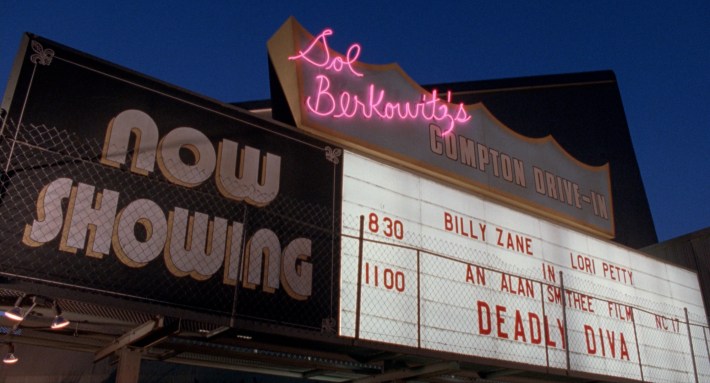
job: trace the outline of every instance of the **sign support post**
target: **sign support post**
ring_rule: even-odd
[[[541,305],[543,318],[547,317],[546,316],[545,305],[544,295],[543,290],[544,292],[543,284],[544,283],[540,282],[541,300]],[[549,371],[550,364],[549,359],[549,349],[548,342],[545,342],[546,365],[546,366]]]
[[[637,330],[635,318],[635,313],[634,308],[631,308],[632,312],[631,319],[633,325],[635,342],[636,344],[637,354],[639,366],[640,373],[641,377],[641,381],[644,381],[643,368],[643,366],[641,360],[641,355],[639,345]]]
[[[356,316],[355,339],[359,339],[360,322],[361,300],[361,293],[362,271],[363,253],[364,231],[364,215],[361,215],[360,218],[359,238],[358,253],[358,267],[357,290]]]
[[[421,349],[421,263],[420,261],[421,251],[417,249],[417,310],[417,348]]]
[[[696,364],[694,350],[693,343],[689,318],[687,307],[685,307],[684,310],[686,323],[688,334],[688,338],[690,347],[691,355],[691,359],[693,367],[695,382],[697,383],[699,382],[698,378],[698,374]]]
[[[566,354],[566,367],[567,373],[569,376],[570,368],[570,348],[569,341],[567,320],[566,309],[566,301],[564,284],[563,273],[562,271],[559,272],[560,278],[561,299],[562,305],[563,321],[565,330],[564,333],[564,342]]]

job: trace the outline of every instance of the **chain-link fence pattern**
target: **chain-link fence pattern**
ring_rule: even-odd
[[[422,247],[404,246],[384,236],[359,234],[359,226],[368,223],[355,217],[345,217],[343,224],[343,278],[341,282],[341,335],[417,348],[509,361],[526,365],[541,366],[556,370],[650,382],[701,382],[710,380],[710,331],[703,316],[692,317],[682,306],[656,302],[628,290],[620,291],[602,288],[589,279],[570,273],[545,274],[545,279],[531,279],[532,272],[507,264],[497,267],[493,256],[480,250],[468,250],[419,237]],[[445,250],[434,252],[436,246]]]
[[[332,206],[326,207],[285,195],[263,195],[257,190],[212,181],[202,168],[189,164],[196,161],[197,151],[177,150],[180,161],[162,160],[158,165],[168,169],[144,174],[131,170],[131,163],[109,166],[100,161],[105,144],[72,131],[31,124],[19,126],[9,119],[3,125],[0,141],[0,161],[2,165],[2,187],[0,191],[0,248],[4,249],[0,262],[0,273],[7,277],[89,291],[154,304],[158,312],[163,305],[229,317],[245,317],[321,330],[322,323],[331,323],[337,316],[337,260],[338,238],[333,234],[338,220]],[[195,185],[181,185],[169,176],[176,174],[183,180],[196,180]],[[242,198],[225,198],[220,187]]]
[[[335,209],[281,195],[277,198],[233,185],[199,181],[208,179],[199,167],[186,166],[196,154],[177,152],[180,163],[162,162],[167,171],[142,174],[130,170],[131,165],[109,166],[101,162],[103,143],[66,130],[32,124],[19,127],[12,121],[5,121],[0,136],[1,185],[0,194],[0,249],[0,273],[4,276],[151,303],[157,307],[177,307],[229,317],[244,317],[331,332],[339,316],[340,335],[424,349],[479,356],[525,364],[644,381],[665,382],[710,380],[710,332],[703,317],[675,305],[632,295],[632,291],[603,288],[580,276],[551,273],[543,280],[533,278],[540,271],[521,268],[488,252],[425,237],[408,238],[409,246],[398,245],[396,224],[390,237],[380,236],[376,240],[360,238],[361,221],[349,216],[340,224]],[[250,197],[239,200],[223,198],[220,186]],[[165,174],[180,174],[180,180],[196,180],[194,185],[178,185]],[[341,289],[338,314],[338,277]]]

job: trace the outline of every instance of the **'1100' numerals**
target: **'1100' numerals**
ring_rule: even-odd
[[[398,292],[404,292],[405,288],[405,274],[401,271],[390,268],[383,268],[377,265],[372,265],[367,261],[364,268],[365,274],[365,284],[369,285],[373,285],[376,287],[383,287],[388,290],[395,290]]]

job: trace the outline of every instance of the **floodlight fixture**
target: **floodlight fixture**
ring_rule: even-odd
[[[13,308],[5,312],[4,314],[8,319],[19,322],[23,320],[24,318],[21,307],[20,307],[25,296],[23,295],[22,295],[17,298]]]
[[[62,310],[60,306],[54,300],[53,305],[53,307],[55,312],[55,316],[52,322],[51,327],[52,330],[61,329],[67,327],[70,323],[70,321],[66,320],[62,315]]]
[[[3,363],[8,364],[14,364],[18,362],[19,360],[14,354],[14,344],[12,343],[8,343],[9,349],[8,353],[5,355],[3,359]]]

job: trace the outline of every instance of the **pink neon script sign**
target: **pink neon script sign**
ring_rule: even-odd
[[[330,50],[328,46],[327,37],[333,34],[332,29],[326,29],[315,37],[305,50],[299,50],[298,54],[289,57],[289,60],[301,60],[313,66],[324,70],[325,74],[321,73],[314,77],[316,88],[315,94],[307,97],[305,103],[309,111],[319,116],[336,118],[337,119],[358,117],[368,119],[378,117],[384,120],[415,120],[421,118],[431,121],[444,122],[449,127],[443,132],[444,136],[452,131],[457,123],[464,123],[472,119],[461,102],[453,113],[449,106],[451,93],[447,92],[447,104],[438,98],[438,93],[435,89],[431,94],[423,94],[421,100],[411,101],[398,101],[388,100],[386,89],[378,89],[374,83],[367,84],[359,93],[346,90],[335,92],[331,91],[331,79],[327,72],[348,72],[355,77],[362,78],[364,74],[356,70],[354,66],[361,52],[361,45],[352,43],[343,57],[338,56],[331,58]]]

